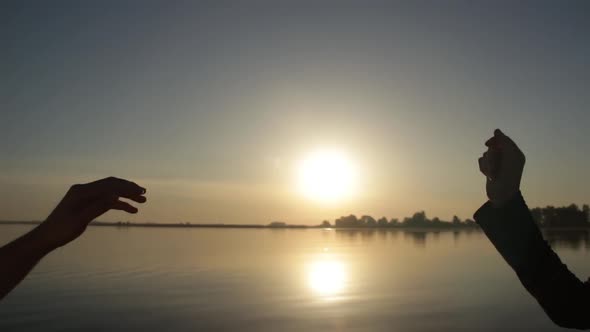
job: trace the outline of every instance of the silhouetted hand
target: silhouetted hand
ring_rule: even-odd
[[[86,184],[73,185],[62,200],[48,217],[39,227],[48,246],[55,248],[67,244],[81,235],[91,221],[112,209],[125,211],[129,213],[137,213],[138,209],[124,201],[120,200],[121,197],[143,204],[146,200],[144,195],[146,190],[134,183],[126,180],[111,177]]]
[[[494,130],[494,136],[484,143],[489,148],[478,161],[480,170],[486,177],[486,192],[489,199],[493,205],[499,207],[512,198],[520,189],[520,183],[525,163],[525,157],[523,153],[512,140],[498,129]]]
[[[72,241],[83,233],[90,222],[111,209],[121,210],[131,213],[136,213],[137,209],[128,203],[120,200],[121,196],[139,203],[145,202],[145,189],[130,181],[111,177],[90,183],[72,186],[65,196],[45,221],[24,235],[0,248],[0,300],[22,281],[40,259],[55,249]]]

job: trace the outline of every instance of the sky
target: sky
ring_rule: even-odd
[[[513,138],[528,157],[521,190],[530,206],[590,203],[589,170],[590,78],[590,4],[585,1],[315,1],[94,1],[2,1],[0,11],[0,220],[43,220],[71,185],[110,176],[130,179],[147,188],[148,201],[135,216],[113,211],[99,219],[107,221],[222,223],[266,223],[277,220],[295,224],[315,224],[349,214],[403,218],[424,209],[428,216],[450,219],[454,214],[467,219],[486,199],[483,179],[476,162],[485,149],[483,144],[497,127]],[[348,198],[330,202],[309,199],[298,190],[298,166],[311,152],[336,149],[345,155],[357,172],[356,187]]]

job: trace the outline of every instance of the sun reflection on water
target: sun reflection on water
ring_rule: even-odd
[[[315,294],[324,298],[332,298],[340,294],[345,290],[347,282],[347,273],[346,266],[341,262],[337,260],[325,257],[322,258],[315,261],[310,264],[307,272],[308,284],[310,288]]]

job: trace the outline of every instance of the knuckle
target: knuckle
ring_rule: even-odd
[[[75,184],[71,186],[70,187],[68,191],[68,192],[72,193],[76,193],[80,192],[83,186],[84,185],[79,184]]]
[[[112,183],[119,182],[121,181],[121,179],[114,176],[110,176],[105,179],[105,180]]]

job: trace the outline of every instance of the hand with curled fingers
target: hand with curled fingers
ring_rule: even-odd
[[[518,193],[520,189],[520,185],[525,163],[525,156],[513,140],[511,139],[498,129],[496,129],[493,136],[484,143],[489,148],[479,159],[479,169],[486,177],[486,192],[489,199],[495,207],[501,207]]]
[[[56,248],[64,245],[74,240],[82,234],[90,222],[110,210],[120,210],[134,214],[139,210],[121,198],[140,203],[146,202],[146,189],[130,181],[113,177],[109,177],[90,183],[73,185],[48,217],[39,227],[43,233],[48,245]]]

